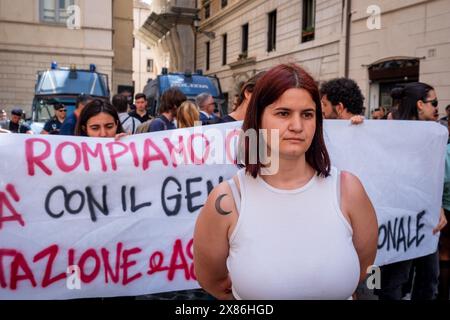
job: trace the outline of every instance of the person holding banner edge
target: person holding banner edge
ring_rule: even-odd
[[[381,266],[381,288],[374,290],[380,300],[400,300],[411,291],[411,300],[432,300],[436,299],[438,293],[439,273],[439,254],[437,249],[434,253],[421,257]],[[427,84],[419,82],[406,84],[402,87],[394,88],[390,94],[398,108],[393,111],[392,116],[392,120],[438,121],[438,111],[437,107],[438,103],[436,93],[433,87]],[[448,223],[442,209],[438,224],[433,231],[434,234],[441,231]],[[412,279],[415,271],[414,282]]]
[[[375,211],[359,179],[348,172],[338,172],[331,164],[323,139],[321,103],[317,86],[311,76],[296,64],[276,66],[267,72],[256,84],[243,125],[244,132],[250,129],[279,129],[279,171],[271,175],[263,175],[263,166],[259,160],[256,164],[248,163],[249,154],[247,148],[245,166],[232,179],[217,186],[210,194],[197,220],[194,235],[194,261],[197,278],[201,286],[217,299],[351,299],[359,281],[365,279],[367,269],[374,261],[377,247],[378,227]],[[269,133],[267,141],[272,141]]]

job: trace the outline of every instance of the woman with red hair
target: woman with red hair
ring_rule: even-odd
[[[246,142],[244,167],[232,179],[217,186],[210,194],[198,218],[194,234],[194,261],[197,278],[201,286],[212,295],[221,299],[350,299],[360,281],[366,277],[366,269],[374,262],[377,246],[378,227],[374,209],[359,179],[348,172],[339,172],[331,164],[323,138],[322,113],[318,88],[313,78],[299,66],[290,64],[276,66],[263,75],[254,88],[243,125],[243,130],[265,130],[268,134],[257,142],[258,150],[265,148],[272,155],[278,153],[278,170],[265,175],[267,167],[261,157],[251,160],[250,145]]]

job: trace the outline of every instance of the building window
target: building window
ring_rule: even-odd
[[[147,59],[147,72],[153,72],[153,59]]]
[[[248,53],[248,48],[249,30],[249,24],[247,23],[242,26],[242,41],[241,52],[244,57],[247,57]]]
[[[268,14],[268,36],[267,51],[270,52],[275,50],[276,48],[276,32],[277,14],[276,9]]]
[[[133,48],[135,48],[135,36],[134,38],[133,36],[132,41]]]
[[[226,65],[227,63],[227,34],[223,34],[222,37],[222,65]]]
[[[208,42],[210,41],[206,42],[206,70],[209,70],[210,68],[210,42]]]
[[[221,8],[223,8],[227,6],[228,2],[227,0],[221,0]]]
[[[204,11],[205,19],[208,19],[210,16],[210,5],[209,3],[205,3],[204,6]]]
[[[303,0],[303,8],[302,31],[302,42],[306,42],[309,41],[314,40],[315,28],[315,0]]]
[[[68,7],[74,4],[74,0],[40,0],[39,5],[40,14],[40,18],[41,22],[45,22],[65,24],[69,16],[69,12],[67,10]]]

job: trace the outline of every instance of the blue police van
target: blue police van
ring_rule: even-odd
[[[167,68],[162,68],[162,72],[156,79],[150,80],[144,88],[144,94],[147,96],[149,113],[153,116],[158,115],[160,98],[163,93],[170,88],[175,87],[179,88],[187,97],[190,100],[194,101],[196,96],[204,92],[211,94],[216,104],[216,112],[220,112],[221,116],[226,115],[228,112],[225,99],[221,89],[220,82],[217,76],[203,75],[202,71],[198,70],[194,74],[188,71],[184,73],[169,73]]]
[[[35,93],[32,105],[32,114],[29,123],[34,133],[40,133],[46,121],[50,119],[54,116],[54,104],[65,104],[68,116],[74,111],[77,97],[81,94],[86,94],[96,98],[109,101],[110,97],[110,92],[108,82],[108,75],[97,72],[95,64],[91,64],[88,70],[78,69],[73,64],[68,68],[58,67],[57,62],[52,62],[50,70],[38,71],[35,87]]]

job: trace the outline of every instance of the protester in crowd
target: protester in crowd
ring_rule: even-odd
[[[147,100],[146,95],[142,93],[138,93],[135,97],[135,110],[132,111],[128,114],[141,122],[139,123],[143,123],[146,121],[150,120],[151,118],[150,114],[148,113],[147,106]]]
[[[29,134],[33,134],[33,133],[29,125],[28,125],[22,121],[23,115],[24,113],[22,109],[18,108],[11,110],[11,116],[9,121],[7,130],[13,133]]]
[[[414,120],[437,121],[439,113],[438,108],[438,100],[434,88],[429,85],[424,83],[417,82],[415,83],[408,84],[403,87],[393,88],[391,95],[395,100],[401,101],[398,107],[393,114],[393,118],[397,120]]]
[[[0,111],[0,129],[3,129],[5,133],[6,132],[10,132],[7,129],[9,125],[9,123],[6,110],[2,109]]]
[[[196,105],[196,104],[191,101],[187,101],[183,102],[178,109],[177,114],[177,118],[176,116],[178,128],[187,128],[192,127],[197,123],[195,122],[199,122],[200,113]]]
[[[320,89],[322,106],[323,117],[326,119],[345,119],[349,120],[353,117],[362,115],[363,111],[363,104],[364,98],[358,85],[353,80],[345,78],[336,78],[323,83]]]
[[[237,106],[231,113],[221,118],[219,122],[228,122],[239,121],[244,120],[248,107],[255,85],[257,80],[265,73],[264,71],[256,74],[245,82],[241,89],[239,96],[238,94]]]
[[[386,120],[388,115],[388,112],[385,107],[381,106],[380,107],[380,113],[381,119]]]
[[[440,270],[439,276],[438,299],[448,301],[450,298],[450,233],[450,226],[448,223],[441,231],[439,242]],[[447,146],[445,174],[443,195],[442,208],[447,221],[449,221],[450,217],[450,142]]]
[[[60,129],[60,135],[75,135],[75,130],[77,122],[78,119],[81,113],[84,108],[92,99],[89,95],[84,94],[80,94],[77,98],[76,103],[76,107],[73,113],[67,116],[62,125]]]
[[[0,121],[4,121],[8,120],[7,118],[7,114],[6,110],[2,109],[0,111]]]
[[[214,112],[216,105],[212,96],[208,93],[202,93],[197,96],[195,100],[196,104],[200,109],[200,120],[204,126],[205,125],[215,123],[217,122],[217,117],[214,113]]]
[[[111,104],[100,99],[94,99],[85,106],[80,114],[76,127],[75,135],[79,136],[83,136],[103,138],[119,138],[126,135],[120,123],[119,117],[117,112]]]
[[[450,117],[450,104],[448,105],[447,105],[445,109],[446,113],[446,116],[443,117],[439,119],[439,121],[440,123],[448,128],[448,125]]]
[[[120,94],[126,97],[128,106],[128,112],[132,112],[132,111],[136,110],[136,107],[133,102],[133,93],[129,90],[128,89],[120,92]]]
[[[240,96],[239,94],[235,94],[233,98],[232,107],[232,111],[235,111],[239,105]]]
[[[382,119],[380,110],[381,109],[377,108],[373,110],[372,113],[372,118],[373,120],[377,120]]]
[[[59,134],[60,130],[61,127],[66,117],[66,109],[64,105],[60,103],[58,103],[54,105],[54,115],[51,119],[46,122],[42,131],[41,130],[41,134]]]
[[[377,120],[383,120],[387,119],[387,113],[385,108],[384,107],[380,107],[375,109],[372,111],[372,119]]]
[[[381,267],[381,288],[375,291],[380,300],[401,300],[409,291],[408,284],[413,270],[415,270],[415,275],[412,288],[411,297],[412,300],[432,300],[437,298],[439,270],[439,256],[438,251],[426,256],[385,265]],[[429,85],[424,83],[417,82],[408,84],[402,87],[394,88],[390,94],[398,107],[392,113],[393,119],[400,120],[409,120],[436,121],[438,118],[438,102],[434,88]],[[432,233],[438,233],[447,223],[445,216],[442,212],[438,224]]]
[[[118,113],[119,117],[120,123],[125,131],[129,134],[135,134],[138,127],[141,123],[138,119],[128,114],[128,104],[127,97],[121,94],[114,95],[112,100],[112,104]]]
[[[249,163],[249,147],[245,151],[245,168],[230,180],[219,185],[211,192],[198,218],[194,233],[194,262],[197,279],[205,290],[220,299],[350,299],[359,281],[365,278],[367,269],[374,262],[377,246],[378,227],[374,209],[359,179],[348,172],[339,172],[331,165],[323,137],[322,114],[319,92],[314,80],[309,74],[297,65],[279,65],[266,72],[256,84],[243,125],[243,131],[264,129],[268,130],[267,147],[262,143],[257,147],[271,150],[271,129],[278,129],[279,170],[271,175],[262,174],[263,166],[258,158],[257,164]]]
[[[175,129],[176,127],[174,123],[177,114],[177,110],[182,103],[187,100],[187,97],[177,88],[174,87],[169,89],[164,92],[160,99],[160,105],[159,109],[160,115],[149,122],[148,127],[148,132],[153,132],[167,130]],[[142,125],[146,125],[145,123]]]
[[[443,117],[439,120],[445,121],[449,121],[450,117],[450,104],[448,105],[447,105],[445,109],[446,113],[446,116]]]

